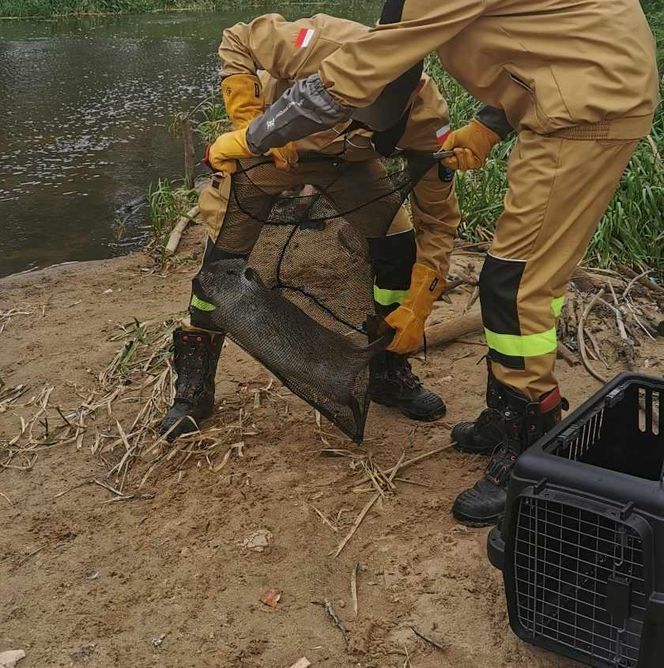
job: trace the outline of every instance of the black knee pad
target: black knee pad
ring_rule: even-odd
[[[416,260],[415,230],[409,230],[402,233],[376,238],[368,238],[369,252],[376,283],[380,288],[391,290],[409,290],[412,268]]]
[[[526,261],[510,260],[488,255],[484,263],[479,280],[480,298],[483,322],[488,338],[490,359],[513,369],[525,369],[525,363],[524,358],[505,354],[495,349],[491,345],[490,334],[520,336],[521,332],[518,310],[517,299],[518,292],[526,265]]]

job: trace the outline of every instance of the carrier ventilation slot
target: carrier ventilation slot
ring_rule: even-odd
[[[649,433],[656,436],[662,434],[664,430],[662,426],[662,415],[664,415],[664,393],[659,392],[648,388],[639,388],[639,400],[638,404],[639,416],[639,430],[643,433]]]
[[[602,409],[588,419],[576,433],[574,437],[565,444],[567,458],[576,461],[580,460],[600,438],[604,417],[604,409]],[[558,454],[565,455],[564,451]]]

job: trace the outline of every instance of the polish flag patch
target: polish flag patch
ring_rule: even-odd
[[[436,130],[436,138],[438,143],[442,145],[450,134],[451,132],[451,126],[448,124]]]
[[[314,36],[315,30],[313,29],[301,29],[298,35],[295,43],[296,47],[301,48],[305,48],[309,46]]]

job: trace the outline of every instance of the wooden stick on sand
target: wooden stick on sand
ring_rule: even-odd
[[[165,249],[167,255],[173,255],[176,251],[180,243],[183,234],[190,222],[194,222],[200,211],[198,206],[195,206],[185,214],[181,216],[171,232]]]

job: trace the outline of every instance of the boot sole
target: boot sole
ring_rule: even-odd
[[[487,449],[477,449],[469,448],[465,447],[457,442],[453,443],[453,448],[459,452],[464,454],[475,455],[491,455],[494,451],[496,446],[493,446]]]
[[[390,408],[396,408],[404,415],[410,419],[423,422],[432,422],[441,418],[445,415],[447,410],[446,406],[443,406],[441,410],[435,413],[429,414],[421,414],[415,413],[404,408],[399,407],[398,403],[385,402],[373,399],[371,400],[378,404]]]
[[[446,413],[446,408],[435,414],[424,415],[418,414],[413,413],[405,409],[399,409],[402,414],[410,419],[417,421],[424,422],[433,422],[438,420],[442,418]]]
[[[201,431],[203,427],[204,422],[212,416],[212,410],[210,413],[197,419],[191,416],[182,416],[178,418],[170,425],[166,428],[160,428],[160,435],[163,436],[171,429],[173,429],[166,438],[166,442],[172,443],[180,437]]]
[[[505,514],[503,513],[498,514],[490,518],[473,518],[457,512],[454,509],[452,512],[454,519],[465,526],[472,528],[482,528],[491,527],[497,525]]]

